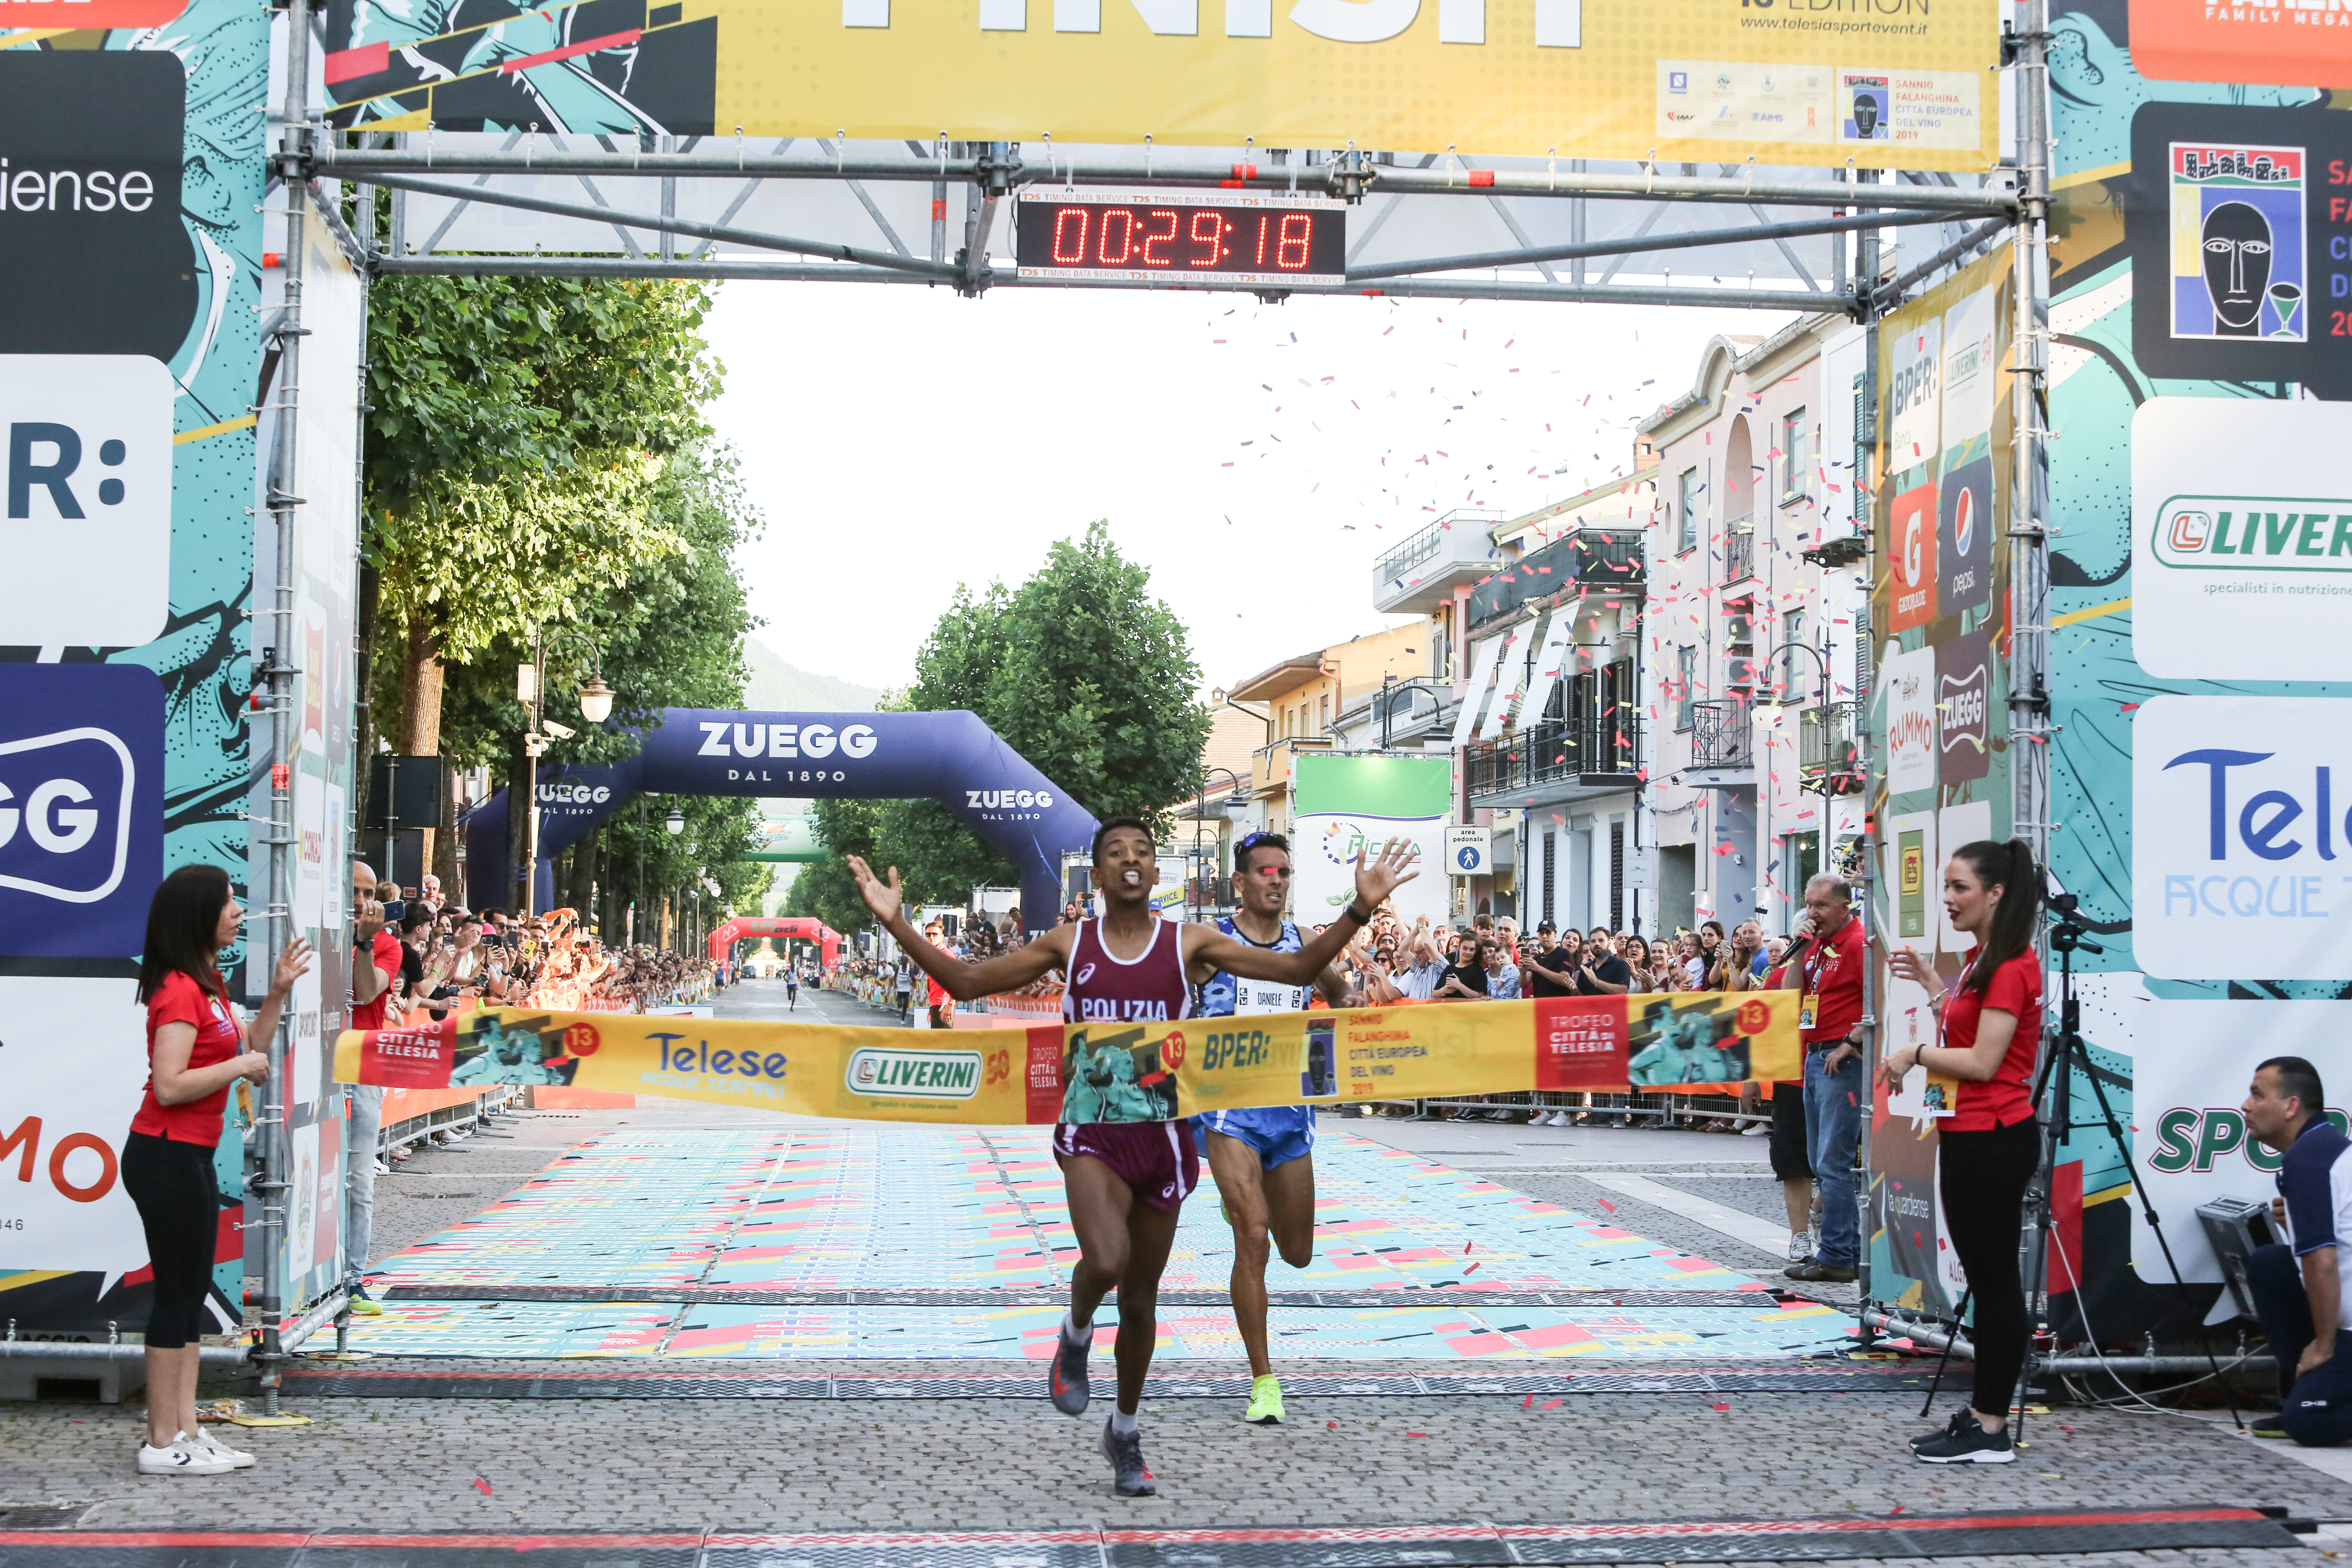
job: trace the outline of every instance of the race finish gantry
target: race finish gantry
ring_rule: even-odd
[[[997,289],[1225,289],[1276,301],[1304,295],[1720,307],[1843,314],[1871,331],[1849,514],[1822,546],[1876,582],[1911,452],[1891,453],[1889,424],[1933,391],[1933,363],[1897,353],[1878,324],[1971,289],[2000,303],[1998,426],[2002,763],[1992,816],[2047,856],[2049,822],[2048,237],[2052,147],[2047,0],[2024,0],[2005,29],[1995,0],[1874,0],[1812,13],[1673,0],[1633,18],[1564,0],[861,0],[555,4],[484,28],[391,0],[294,1],[275,21],[209,0],[25,0],[21,26],[143,28],[174,17],[186,67],[145,34],[106,57],[0,47],[0,101],[37,105],[54,145],[141,136],[158,210],[178,211],[183,144],[245,170],[251,186],[189,195],[202,308],[135,342],[117,318],[153,279],[100,270],[104,307],[45,313],[39,353],[170,357],[207,401],[174,414],[163,453],[179,491],[258,486],[263,504],[238,521],[151,510],[121,542],[239,562],[200,601],[253,607],[251,701],[194,652],[155,656],[186,707],[231,714],[224,762],[183,737],[161,779],[172,800],[212,804],[136,826],[143,853],[250,857],[256,974],[297,935],[321,946],[320,994],[341,994],[340,807],[351,773],[348,713],[356,531],[354,472],[368,280],[404,274],[690,278],[924,284],[983,300]],[[269,1400],[295,1344],[343,1311],[331,1217],[287,1200],[316,1170],[324,1078],[317,1021],[290,1007],[270,1054],[295,1114],[264,1116],[252,1173],[222,1171],[259,1256],[257,1363]],[[143,618],[118,595],[83,614],[62,590],[6,642],[135,648],[167,636],[161,588]],[[101,72],[131,63],[170,84],[153,126],[125,129]],[[47,934],[56,970],[137,945],[85,920],[71,942]],[[227,282],[242,255],[268,258],[258,310]],[[1863,857],[1864,907],[1884,923],[1878,843]],[[50,1267],[75,1279],[107,1269],[60,1240]],[[233,613],[171,603],[242,647]],[[830,716],[692,714],[741,729]],[[1874,803],[1889,787],[1878,750],[1864,743]],[[274,63],[284,98],[253,113]],[[1033,921],[1055,903],[1024,884]]]

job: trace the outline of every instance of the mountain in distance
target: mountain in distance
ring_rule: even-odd
[[[795,668],[754,637],[744,639],[744,660],[750,670],[744,699],[746,710],[793,711],[872,711],[882,689]]]

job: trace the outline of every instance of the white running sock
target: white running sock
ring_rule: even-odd
[[[1079,1325],[1070,1311],[1066,1310],[1065,1318],[1060,1329],[1061,1337],[1066,1342],[1074,1344],[1091,1342],[1091,1325]]]
[[[1132,1435],[1139,1429],[1137,1415],[1115,1410],[1110,1418],[1110,1426],[1113,1433],[1121,1436]]]

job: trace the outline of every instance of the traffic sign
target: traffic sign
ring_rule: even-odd
[[[1449,873],[1457,877],[1471,877],[1489,874],[1491,869],[1493,828],[1484,826],[1449,826],[1444,831],[1444,851]]]

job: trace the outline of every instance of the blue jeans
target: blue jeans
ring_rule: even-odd
[[[1804,1060],[1804,1098],[1807,1145],[1811,1167],[1822,1194],[1822,1216],[1815,1259],[1825,1266],[1857,1268],[1861,1237],[1855,1187],[1855,1166],[1864,1111],[1859,1102],[1866,1086],[1860,1054],[1854,1052],[1837,1072],[1823,1071],[1830,1050],[1809,1050]]]
[[[2248,1258],[2248,1280],[2261,1322],[2280,1368],[2283,1426],[2291,1439],[2304,1447],[2333,1447],[2352,1439],[2352,1331],[2339,1330],[2332,1359],[2297,1379],[2294,1369],[2315,1332],[2299,1262],[2287,1246],[2276,1244],[2258,1248]]]

